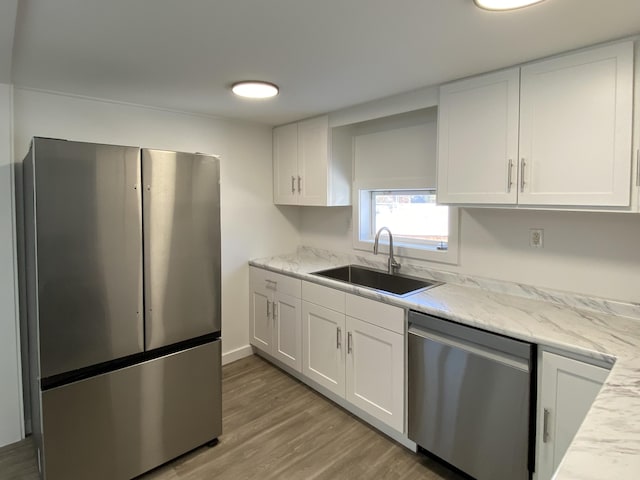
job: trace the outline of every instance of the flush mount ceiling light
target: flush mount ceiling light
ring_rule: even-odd
[[[517,9],[539,3],[544,0],[474,0],[475,4],[479,7],[488,10],[492,10],[496,11]]]
[[[258,81],[241,81],[232,85],[232,91],[235,95],[247,98],[260,99],[274,97],[279,93],[279,89],[277,85],[268,82]]]

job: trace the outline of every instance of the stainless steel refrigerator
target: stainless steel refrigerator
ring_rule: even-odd
[[[40,138],[34,138],[23,166],[25,276],[27,307],[33,433],[37,443],[39,468],[46,479],[127,479],[141,474],[203,444],[214,442],[221,433],[221,329],[219,161],[212,156]]]

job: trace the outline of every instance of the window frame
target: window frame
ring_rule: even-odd
[[[434,187],[427,187],[418,179],[390,179],[386,181],[373,180],[354,182],[353,199],[353,249],[358,250],[372,252],[374,232],[371,239],[366,238],[372,230],[375,213],[373,209],[372,192],[379,191],[386,191],[391,192],[400,191],[404,192],[435,191]],[[394,236],[394,256],[457,265],[459,260],[459,212],[457,207],[449,206],[449,225],[448,248],[440,251],[435,244],[426,244],[422,242],[413,243]],[[380,243],[388,246],[388,235],[380,237]]]

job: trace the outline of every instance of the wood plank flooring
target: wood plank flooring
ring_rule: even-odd
[[[34,445],[30,438],[26,438],[28,439],[0,448],[0,479],[5,480],[34,480],[39,479],[36,455]]]
[[[251,356],[223,367],[223,432],[218,445],[212,448],[202,447],[141,477],[142,480],[191,480],[210,479],[223,480],[258,479],[262,480],[277,479],[399,479],[458,480],[463,478],[424,456],[414,454],[362,422],[314,391],[257,356]],[[38,478],[32,442],[28,439],[0,450],[0,479],[34,480]]]

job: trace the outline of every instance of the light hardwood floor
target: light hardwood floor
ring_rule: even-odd
[[[140,480],[191,480],[210,479],[221,480],[260,479],[399,479],[458,480],[462,478],[427,457],[414,454],[381,434],[306,386],[257,356],[251,356],[223,367],[223,432],[218,445],[212,448],[202,447],[141,477]],[[32,442],[28,440],[0,449],[0,479],[14,479],[27,480],[38,478]]]

